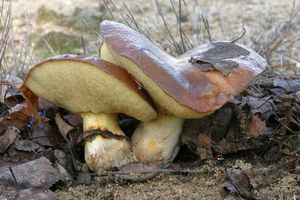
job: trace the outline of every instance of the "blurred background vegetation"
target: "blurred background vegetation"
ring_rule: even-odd
[[[243,43],[253,48],[268,60],[271,67],[286,74],[299,74],[300,62],[298,50],[300,46],[299,1],[288,1],[256,0],[238,1],[232,0],[226,1],[208,0],[157,0],[147,1],[143,0],[131,1],[122,1],[104,0],[99,2],[91,0],[68,0],[62,1],[56,0],[52,1],[40,0],[16,0],[12,1],[2,0],[0,4],[1,17],[0,22],[1,38],[0,49],[1,79],[12,71],[20,77],[23,77],[26,70],[33,63],[50,56],[71,53],[97,55],[101,43],[101,39],[98,34],[100,22],[105,19],[115,20],[127,24],[146,35],[150,39],[166,51],[174,55],[178,55],[199,44],[215,40],[223,40],[232,41],[239,38],[238,42]]]

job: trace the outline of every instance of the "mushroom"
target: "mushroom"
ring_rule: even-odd
[[[135,131],[132,138],[134,159],[139,162],[164,166],[173,160],[179,150],[180,136],[185,119],[192,118],[200,118],[213,112],[221,107],[236,95],[267,67],[264,59],[251,49],[243,45],[229,42],[213,42],[201,45],[177,57],[173,57],[160,49],[144,36],[123,24],[111,21],[102,21],[100,31],[104,41],[102,46],[100,55],[101,59],[106,60],[122,67],[132,75],[145,89],[149,94],[158,108],[159,112],[156,119],[146,122],[141,123]]]
[[[117,113],[123,113],[142,121],[154,119],[157,115],[148,96],[129,75],[125,70],[115,65],[105,61],[100,61],[91,57],[76,55],[64,55],[48,59],[34,66],[29,72],[23,84],[26,87],[38,96],[56,105],[75,113],[79,113],[83,119],[83,130],[86,137],[84,146],[85,156],[85,160],[90,169],[97,172],[119,166],[127,162],[128,153],[130,152],[130,143],[128,139],[119,127],[117,120]]]

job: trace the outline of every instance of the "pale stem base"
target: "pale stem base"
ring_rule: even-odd
[[[184,120],[183,118],[180,118],[171,114],[160,113],[157,119],[146,122],[142,122],[137,128],[134,133],[132,137],[133,149],[133,156],[136,161],[146,163],[160,165],[160,164],[164,165],[173,161],[177,154],[180,148],[180,134],[182,131]]]
[[[88,166],[91,170],[95,171],[99,174],[104,170],[106,170],[126,164],[128,156],[130,152],[130,145],[129,141],[124,138],[112,137],[105,137],[99,134],[99,135],[93,137],[85,142],[84,148],[85,160]],[[112,134],[126,136],[119,127],[117,120],[117,114],[108,114],[102,113],[98,114],[90,113],[82,113],[81,115],[83,119],[83,129],[86,133],[86,131],[94,130],[98,129],[102,131],[110,131]]]

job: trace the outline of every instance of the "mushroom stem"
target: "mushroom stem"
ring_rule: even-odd
[[[142,122],[137,128],[134,133],[132,137],[133,149],[133,155],[135,160],[139,162],[155,164],[164,166],[169,163],[173,161],[177,154],[180,148],[180,134],[182,130],[184,122],[184,119],[168,113],[159,113],[157,118],[153,120],[146,122]]]
[[[84,148],[85,156],[85,160],[89,168],[94,171],[101,174],[101,171],[109,169],[115,167],[119,167],[127,162],[127,157],[130,151],[130,145],[129,141],[125,135],[119,127],[117,120],[117,114],[110,114],[102,113],[98,114],[90,113],[81,113],[81,117],[83,118],[83,128],[84,132],[95,130],[99,130],[99,134],[93,136],[85,141]]]
[[[89,112],[85,112],[87,113],[81,113],[81,116],[83,120],[83,131],[87,131],[92,130],[99,129],[102,131],[108,130],[109,131],[115,134],[120,135],[125,135],[121,129],[120,128],[117,121],[117,114],[111,114],[103,113],[97,114]]]

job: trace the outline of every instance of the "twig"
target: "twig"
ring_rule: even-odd
[[[13,178],[15,184],[16,190],[17,188],[17,194],[19,191],[19,186],[14,173],[11,166],[10,168],[9,166],[9,170]]]
[[[274,97],[269,97],[269,98],[264,101],[266,102],[264,102],[260,105],[256,107],[253,107],[253,109],[259,109],[260,108],[267,103],[269,103],[271,105],[272,109],[272,110],[276,110],[275,109],[274,105],[270,102],[268,101],[270,100]]]
[[[212,170],[204,169],[195,170],[189,169],[156,169],[156,170],[138,171],[133,171],[135,172],[129,171],[108,171],[104,173],[107,174],[124,175],[135,175],[142,174],[159,173],[182,173],[195,174],[208,173]]]
[[[243,38],[246,33],[246,30],[243,26],[243,32],[241,36],[240,36],[236,39],[230,42],[230,43],[234,43],[241,39],[242,38]]]
[[[168,169],[158,169],[160,170],[146,171],[136,172],[136,174],[143,173],[141,174],[145,173],[144,174],[156,172],[161,173],[186,173],[193,174],[198,173],[196,174],[203,173],[207,173],[208,170],[196,170],[184,169],[180,170]],[[135,173],[129,172],[112,172],[115,174],[133,174]]]

